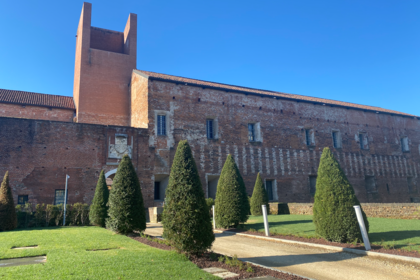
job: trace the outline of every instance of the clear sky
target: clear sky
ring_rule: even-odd
[[[420,116],[420,0],[362,0],[346,0],[316,1],[312,0],[238,1],[220,0],[204,1],[164,1],[152,0],[120,1],[92,0],[92,26],[123,31],[130,12],[138,14],[138,51],[137,68],[150,71],[236,85],[325,98],[382,107]],[[20,90],[71,96],[73,91],[75,37],[83,1],[24,1],[0,1],[0,88]]]

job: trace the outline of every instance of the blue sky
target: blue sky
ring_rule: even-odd
[[[149,0],[123,1],[102,1],[92,1],[92,26],[123,31],[129,12],[138,14],[138,50],[137,69],[146,70],[204,80],[325,98],[381,107],[413,114],[420,115],[420,0],[373,1],[316,1],[310,0],[242,1],[153,1]],[[71,96],[73,91],[75,37],[83,1],[0,1],[0,25],[2,31],[0,45],[0,88],[20,90]]]

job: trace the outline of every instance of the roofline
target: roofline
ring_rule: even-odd
[[[42,105],[34,104],[24,103],[10,102],[4,101],[0,101],[0,103],[9,104],[17,105],[32,106],[40,107],[51,108],[62,109],[76,111],[76,108],[63,107],[53,106]]]
[[[185,83],[168,79],[155,77],[142,73],[139,70],[135,69],[133,71],[142,76],[151,80],[161,81],[168,82],[185,85],[194,86],[203,88],[209,88],[227,92],[237,93],[241,94],[258,96],[263,97],[277,99],[287,100],[294,101],[298,103],[300,102],[316,104],[333,107],[339,107],[347,109],[351,109],[363,111],[367,111],[374,112],[378,114],[388,114],[392,116],[396,115],[397,116],[405,117],[409,118],[420,119],[420,116],[411,115],[409,114],[378,111],[371,109],[366,109],[335,104],[328,104],[323,102],[317,101],[299,100],[295,98],[291,98],[280,96],[275,96],[268,94],[262,94],[253,92],[237,90],[229,89],[224,88],[215,86],[204,85],[193,83]],[[278,93],[273,91],[266,91],[269,92]],[[254,90],[260,90],[259,88]],[[247,89],[252,89],[251,87]]]

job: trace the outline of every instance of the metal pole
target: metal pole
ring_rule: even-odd
[[[215,218],[215,207],[213,204],[212,208],[213,218],[213,228],[216,229]]]
[[[269,231],[269,226],[268,222],[267,213],[266,205],[262,205],[262,209],[264,222],[265,232],[266,236],[270,236]]]
[[[371,249],[371,248],[368,236],[361,211],[360,206],[357,205],[352,207],[356,208],[355,209],[356,214],[359,225],[361,232],[364,244],[367,251]]]
[[[64,213],[63,222],[63,226],[65,226],[66,216],[66,210],[67,194],[68,178],[69,178],[71,177],[66,174],[66,179],[65,190],[64,205]]]

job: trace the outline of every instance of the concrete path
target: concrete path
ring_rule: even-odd
[[[242,261],[248,261],[307,277],[315,279],[326,279],[330,280],[343,279],[355,280],[360,279],[366,280],[367,279],[408,279],[416,280],[420,279],[420,266],[404,263],[399,263],[388,260],[362,256],[341,252],[335,252],[327,250],[302,246],[292,245],[238,236],[225,233],[216,233],[216,239],[212,248],[215,252],[232,256],[236,254]],[[145,233],[154,236],[162,236],[162,228],[161,224],[148,224]]]

